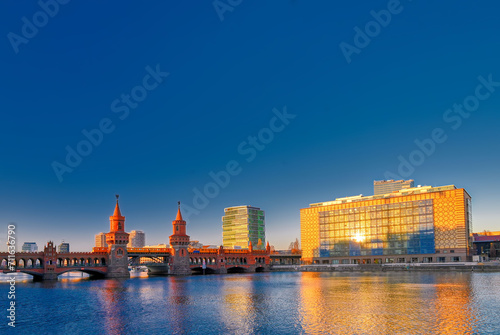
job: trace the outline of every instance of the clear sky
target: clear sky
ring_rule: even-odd
[[[221,0],[217,2],[131,1],[50,1],[44,9],[35,1],[5,1],[0,4],[0,222],[4,227],[0,242],[4,246],[7,223],[16,222],[18,241],[36,241],[41,248],[48,240],[70,242],[72,252],[91,250],[96,232],[107,232],[117,193],[128,230],[144,230],[148,244],[167,243],[178,201],[182,202],[191,238],[207,244],[221,244],[223,208],[238,205],[260,206],[266,213],[266,239],[277,248],[285,248],[300,235],[299,209],[313,203],[345,196],[373,194],[373,181],[393,176],[415,179],[415,184],[439,186],[453,184],[470,192],[473,200],[474,230],[500,230],[497,207],[499,202],[500,51],[498,2],[415,1],[253,1]],[[218,175],[219,185],[213,183],[213,175]]]

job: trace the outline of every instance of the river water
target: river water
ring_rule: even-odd
[[[367,273],[322,273],[279,272],[271,273],[216,275],[181,277],[138,277],[125,280],[90,280],[79,277],[69,277],[53,282],[40,282],[22,281],[23,275],[19,276],[16,286],[16,329],[11,333],[22,334],[276,334],[500,334],[500,273],[433,273],[413,272]],[[0,327],[0,334],[13,331],[7,325],[8,283],[0,285],[0,301],[4,315]]]

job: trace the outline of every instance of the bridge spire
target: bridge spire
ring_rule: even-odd
[[[178,210],[176,218],[176,221],[183,221],[183,220],[180,208],[180,201],[178,201]]]
[[[121,213],[119,206],[119,201],[118,203],[119,196],[118,194],[114,195],[116,196],[116,204],[113,216],[116,217],[120,217],[122,216]]]

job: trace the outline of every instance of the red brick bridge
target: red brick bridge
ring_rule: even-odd
[[[128,234],[124,230],[125,217],[121,215],[117,197],[117,201],[114,213],[110,218],[110,232],[106,234],[107,248],[93,248],[92,252],[82,252],[58,253],[52,241],[47,243],[43,252],[17,252],[13,255],[7,252],[0,252],[0,270],[4,273],[20,272],[32,275],[35,280],[55,280],[61,274],[72,271],[79,271],[87,273],[92,277],[129,277],[128,265],[147,265],[150,274],[156,274],[187,275],[201,273],[209,274],[213,273],[260,272],[269,270],[270,264],[270,247],[268,242],[265,250],[254,250],[250,242],[249,249],[225,249],[221,246],[217,249],[204,248],[200,249],[193,249],[189,247],[189,238],[186,234],[186,223],[182,218],[179,205],[177,216],[173,223],[173,233],[170,237],[170,248],[127,248],[128,240]]]

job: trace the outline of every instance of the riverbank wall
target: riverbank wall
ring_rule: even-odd
[[[270,271],[276,272],[283,271],[317,272],[386,272],[409,271],[415,271],[456,272],[500,272],[500,262],[490,263],[463,262],[461,263],[430,263],[426,264],[418,263],[405,264],[407,263],[397,264],[325,264],[303,265],[275,265],[271,267]]]

